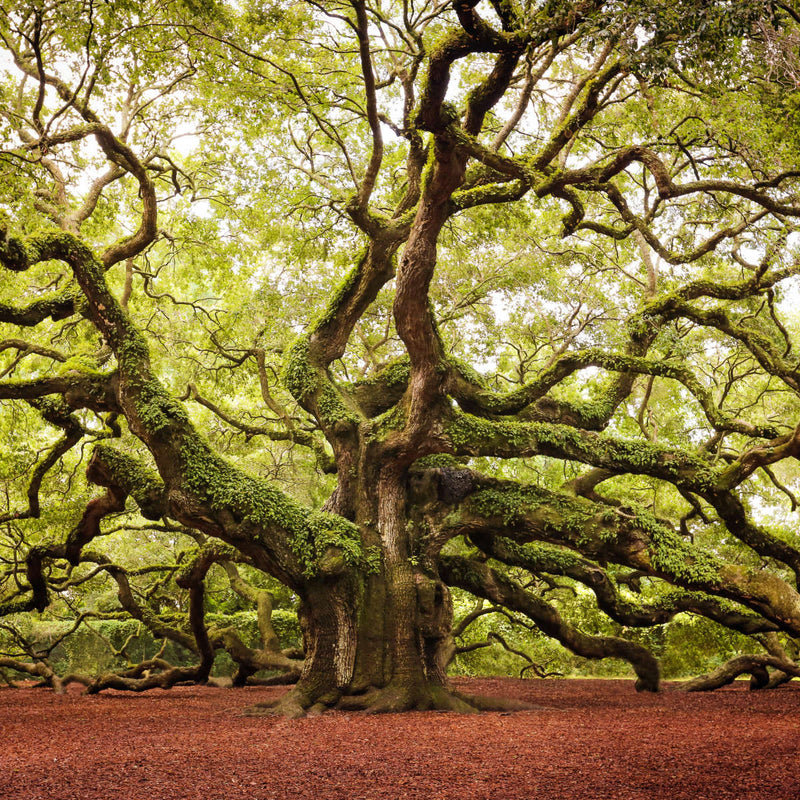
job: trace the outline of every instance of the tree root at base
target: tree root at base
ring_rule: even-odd
[[[280,716],[288,718],[299,718],[305,716],[315,716],[331,710],[364,712],[369,714],[396,713],[411,711],[447,711],[459,713],[476,713],[492,711],[508,712],[531,710],[541,710],[545,707],[514,699],[480,695],[470,695],[441,686],[399,686],[390,684],[383,688],[373,688],[361,694],[347,694],[333,693],[313,700],[297,689],[292,689],[280,698],[259,703],[244,709],[241,713],[246,716]]]

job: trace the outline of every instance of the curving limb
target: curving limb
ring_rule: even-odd
[[[455,556],[446,556],[441,560],[442,575],[446,581],[479,596],[525,614],[544,632],[553,637],[578,655],[589,658],[622,658],[629,661],[637,674],[637,691],[658,691],[660,670],[657,661],[643,646],[615,637],[589,636],[579,631],[564,620],[555,608],[486,565]]]

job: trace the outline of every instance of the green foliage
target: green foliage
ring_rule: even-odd
[[[151,634],[141,623],[131,619],[121,620],[93,620],[85,623],[56,646],[49,658],[50,665],[59,675],[73,672],[88,675],[98,675],[108,671],[123,669],[148,658],[154,657],[161,650],[162,642],[154,640]],[[28,639],[38,651],[51,647],[56,640],[61,639],[73,628],[73,622],[44,620],[31,623],[26,632]],[[175,665],[188,665],[196,662],[196,656],[170,641],[164,651],[163,657]],[[21,656],[21,660],[27,660],[25,656]]]
[[[124,669],[154,656],[164,648],[162,658],[175,666],[187,666],[197,663],[197,656],[174,643],[156,640],[142,624],[133,619],[93,620],[85,623],[56,646],[49,658],[50,665],[59,674],[76,673],[88,675],[97,675],[110,671]],[[208,613],[205,622],[211,628],[234,627],[245,645],[252,648],[260,647],[259,631],[255,612],[240,612],[232,614]],[[27,638],[38,651],[48,648],[58,639],[66,636],[73,626],[71,622],[59,621],[39,621],[31,624],[26,631]],[[271,620],[282,648],[295,648],[301,645],[302,637],[296,613],[289,609],[274,609]],[[235,669],[235,663],[223,652],[218,655],[214,675],[231,675]],[[0,649],[10,653],[9,645],[0,635]],[[22,660],[26,660],[25,654],[18,653]]]

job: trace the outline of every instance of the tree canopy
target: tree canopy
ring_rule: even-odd
[[[635,0],[378,0],[216,3],[211,0],[54,0],[6,7],[0,26],[0,213],[0,477],[0,628],[14,645],[0,664],[61,682],[138,690],[208,679],[216,652],[228,652],[241,685],[266,668],[296,683],[277,708],[290,716],[332,707],[378,710],[486,707],[448,688],[446,671],[465,625],[488,612],[523,620],[585,658],[625,658],[643,690],[659,689],[659,663],[637,632],[689,613],[747,637],[751,649],[691,686],[707,689],[748,671],[758,687],[798,676],[800,544],[796,530],[800,409],[797,345],[800,192],[800,16],[790,5],[762,0]],[[25,614],[46,611],[79,626],[126,617],[194,655],[190,665],[176,666],[163,653],[102,676],[60,675],[23,634]],[[222,595],[258,612],[258,643],[208,616]],[[297,603],[303,647],[282,646],[271,619],[275,602]],[[576,596],[614,623],[614,635],[588,632],[574,609]],[[453,592],[479,600],[454,629]]]

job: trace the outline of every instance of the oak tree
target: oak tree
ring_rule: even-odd
[[[784,3],[580,0],[363,0],[280,3],[60,0],[4,8],[0,209],[0,398],[4,444],[0,611],[7,618],[61,602],[77,625],[93,616],[81,594],[94,581],[112,581],[117,597],[107,613],[128,615],[195,654],[193,666],[172,666],[160,654],[116,675],[78,676],[93,691],[207,681],[216,651],[226,650],[237,664],[237,683],[268,667],[297,682],[276,709],[291,716],[332,707],[373,710],[487,708],[449,688],[445,671],[455,652],[452,589],[489,602],[473,613],[511,611],[582,656],[630,661],[639,689],[659,689],[659,661],[630,633],[688,612],[752,637],[753,651],[696,684],[704,689],[749,671],[759,687],[798,675],[800,545],[792,521],[800,444],[796,337],[798,178],[798,13]],[[250,648],[235,629],[207,624],[207,588],[213,575],[259,612],[260,646]],[[258,574],[271,576],[298,598],[303,652],[282,650],[270,621],[272,593]],[[557,598],[564,587],[590,594],[620,635],[586,633]],[[0,660],[61,685],[44,656]]]

